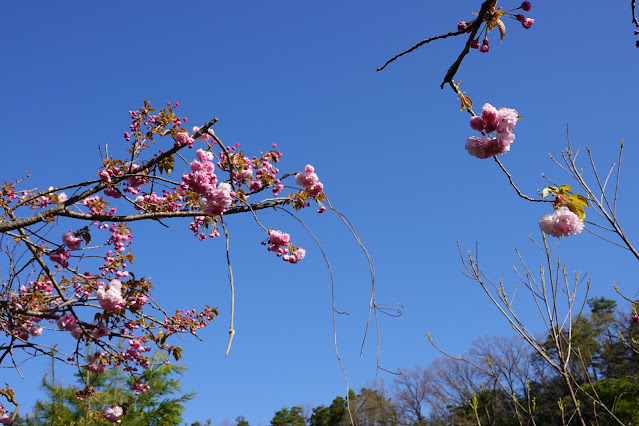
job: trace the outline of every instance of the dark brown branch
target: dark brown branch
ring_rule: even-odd
[[[390,59],[381,67],[376,70],[378,72],[384,69],[388,65],[400,57],[411,52],[415,50],[423,45],[435,40],[460,35],[466,32],[467,28],[465,29],[436,36],[428,38],[418,43],[407,50],[403,52],[396,55]]]
[[[168,218],[206,216],[208,215],[202,211],[187,211],[165,212],[152,212],[129,215],[96,215],[65,210],[56,215],[81,220],[104,222],[129,222],[143,220],[156,220]],[[278,206],[286,203],[289,198],[280,198],[265,200],[249,205],[244,205],[231,208],[225,211],[223,215],[228,215],[247,212]]]
[[[495,6],[496,0],[486,0],[482,5],[477,19],[472,27],[472,31],[468,39],[464,48],[456,60],[451,66],[447,72],[440,86],[441,90],[448,81],[453,81],[455,75],[464,58],[470,52],[470,44],[474,39],[480,27],[483,22],[483,18],[490,8]]]
[[[68,207],[86,198],[103,190],[110,185],[105,182],[100,182],[98,185],[70,198],[63,203],[60,203],[45,211],[23,218],[0,222],[0,233],[26,227],[46,220],[52,217],[64,215],[65,211],[68,211]],[[130,171],[129,175],[149,169],[175,153],[185,146],[175,146],[170,149],[155,157],[138,167]],[[206,133],[210,127],[219,120],[215,117],[192,135],[194,140]],[[112,184],[116,184],[125,179],[125,175],[112,177]]]
[[[636,13],[636,0],[632,0],[631,2],[632,16],[632,21],[635,25],[635,26],[639,28],[639,21],[637,20]]]
[[[507,176],[509,180],[510,184],[515,190],[520,197],[529,201],[536,202],[550,202],[549,200],[541,199],[534,199],[522,193],[515,184],[510,174],[499,160],[497,157],[493,157],[502,170]]]

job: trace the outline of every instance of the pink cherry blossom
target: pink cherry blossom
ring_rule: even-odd
[[[111,332],[110,328],[103,325],[97,327],[89,332],[94,338],[98,339],[102,337],[108,336]]]
[[[547,214],[540,219],[539,224],[540,229],[547,234],[551,235],[558,238],[564,236],[574,235],[582,232],[584,225],[582,220],[574,213],[566,207],[560,207],[552,213]]]
[[[115,405],[105,410],[105,411],[103,415],[102,415],[107,421],[115,423],[121,423],[121,419],[118,418],[123,415],[123,408],[117,405]]]
[[[305,188],[306,192],[312,197],[318,197],[321,193],[323,189],[323,184],[320,182],[313,166],[307,165],[304,171],[296,174],[295,179],[296,183],[301,186]],[[281,191],[283,187],[280,189],[278,184],[277,192]]]
[[[290,235],[281,231],[277,230],[272,230],[269,232],[269,236],[268,243],[273,245],[282,246],[288,244],[290,241]]]
[[[196,156],[199,160],[203,162],[208,161],[212,161],[214,157],[212,152],[201,149],[196,150]]]
[[[233,200],[231,195],[232,189],[228,183],[223,182],[216,188],[214,188],[207,193],[202,203],[202,208],[205,213],[210,216],[218,216],[228,209]]]
[[[74,331],[76,327],[78,320],[74,318],[74,317],[71,313],[67,313],[63,315],[56,322],[59,329],[69,331]]]
[[[68,264],[69,265],[67,261],[70,257],[70,253],[62,248],[61,247],[56,250],[52,252],[48,255],[50,260],[59,264],[63,267],[68,267]]]
[[[200,136],[195,140],[199,142],[205,142],[212,138],[211,137],[209,134],[205,133],[204,134]],[[197,126],[194,126],[192,130],[192,134],[194,134],[201,129]]]
[[[62,239],[63,243],[67,246],[68,250],[72,251],[77,250],[81,247],[81,244],[83,240],[81,237],[77,237],[73,235],[72,231],[69,231],[65,234],[63,234]]]
[[[121,198],[122,194],[117,190],[114,188],[108,187],[104,189],[104,195],[107,196],[115,198]]]
[[[193,137],[192,139],[189,134],[184,132],[179,132],[174,138],[176,147],[177,146],[183,146],[187,145],[192,146],[194,142],[194,141]]]
[[[484,130],[486,126],[486,121],[480,116],[476,116],[472,118],[471,117],[470,126],[471,128],[475,130],[480,132]]]
[[[135,297],[130,297],[129,300],[130,306],[133,308],[139,308],[141,307],[148,302],[149,298],[144,294],[139,294]]]
[[[515,109],[507,108],[500,108],[497,112],[496,118],[497,122],[497,128],[496,126],[497,133],[509,133],[513,132],[513,131],[518,119],[518,114]]]
[[[105,372],[106,371],[106,367],[105,365],[97,364],[99,365],[94,364],[90,364],[84,367],[91,372],[96,374],[100,374]]]
[[[485,159],[491,157],[489,148],[490,140],[489,136],[475,137],[477,136],[472,136],[467,139],[465,144],[465,148],[471,156],[481,159]]]
[[[485,126],[485,131],[489,133],[494,131],[497,127],[498,124],[497,117],[498,110],[490,104],[487,103],[483,105],[482,110],[481,118],[485,121],[486,125]]]
[[[319,181],[318,177],[316,173],[314,173],[314,167],[310,165],[306,165],[304,172],[297,173],[295,177],[295,182],[299,185],[305,188],[313,185]]]
[[[120,311],[126,303],[122,296],[121,291],[122,283],[116,279],[112,279],[106,290],[103,285],[99,285],[96,295],[99,303],[102,308],[107,311],[116,312]]]
[[[306,188],[306,192],[312,197],[316,197],[320,195],[323,190],[323,185],[321,182],[317,182],[317,183],[311,186]]]
[[[283,260],[288,262],[292,264],[295,264],[302,260],[306,255],[306,251],[302,248],[297,248],[293,254],[285,255],[283,258]]]

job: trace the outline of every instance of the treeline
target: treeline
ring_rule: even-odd
[[[510,426],[583,425],[582,420],[588,425],[639,425],[639,355],[635,349],[639,340],[639,316],[620,313],[614,301],[599,297],[588,301],[589,312],[581,315],[560,333],[549,333],[542,341],[543,353],[532,351],[530,345],[518,336],[482,338],[472,343],[470,350],[459,359],[441,358],[428,365],[405,370],[395,378],[389,388],[363,389],[333,398],[332,403],[311,408],[298,406],[284,407],[276,412],[270,422],[271,426],[340,426],[344,425],[371,426],[398,425],[426,426],[471,425]],[[46,397],[37,403],[33,410],[18,418],[14,424],[33,426],[57,424],[72,425],[103,425],[119,423],[130,425],[177,425],[182,423],[185,402],[194,397],[193,393],[181,394],[179,379],[185,368],[179,365],[165,364],[161,355],[156,353],[151,366],[145,373],[145,381],[152,384],[148,392],[135,392],[135,384],[128,376],[118,371],[95,374],[85,370],[80,377],[81,387],[55,385],[54,369],[51,379],[42,381]],[[568,363],[569,377],[557,372],[545,358]],[[241,416],[225,425],[250,426],[245,417]],[[110,415],[109,408],[120,407],[122,412],[119,416]],[[575,414],[575,399],[581,412],[581,420]],[[195,422],[191,426],[211,424],[210,420],[203,423]]]
[[[508,426],[513,425],[565,425],[582,424],[574,414],[575,408],[569,393],[573,388],[583,418],[588,425],[639,425],[639,355],[633,348],[639,340],[639,325],[617,310],[616,302],[601,297],[588,301],[589,313],[582,313],[562,335],[562,342],[552,342],[550,333],[544,342],[545,356],[569,361],[570,389],[565,377],[559,374],[519,336],[482,338],[474,342],[469,352],[459,359],[445,358],[439,359],[426,366],[405,370],[395,378],[390,389],[363,389],[358,393],[350,392],[350,414],[345,397],[337,396],[330,405],[316,407],[306,414],[302,407],[281,408],[269,422],[274,426],[337,426],[354,424],[360,426],[407,425],[419,426],[474,425]],[[557,347],[566,352],[560,354]]]

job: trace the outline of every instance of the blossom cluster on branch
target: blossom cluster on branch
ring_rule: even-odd
[[[0,364],[16,361],[18,349],[26,356],[49,355],[97,374],[117,365],[135,377],[138,371],[148,368],[150,343],[168,352],[176,359],[181,358],[182,348],[168,343],[167,338],[178,333],[195,334],[219,315],[216,308],[176,310],[172,316],[153,300],[151,280],[131,270],[134,262],[132,222],[140,220],[164,221],[175,218],[192,218],[188,227],[199,240],[217,236],[226,216],[274,207],[298,210],[317,202],[319,212],[325,211],[323,185],[309,164],[301,172],[282,175],[276,165],[283,156],[274,143],[271,150],[251,157],[243,153],[238,144],[225,146],[211,128],[217,119],[188,131],[182,125],[189,120],[176,114],[179,103],[169,104],[158,112],[146,101],[141,109],[129,112],[131,123],[123,138],[129,146],[123,158],[111,157],[107,151],[96,179],[42,191],[19,189],[20,181],[5,183],[0,189],[0,241],[4,258],[1,268],[12,272],[1,280],[0,313]],[[269,249],[290,264],[303,260],[307,251],[293,245],[287,233],[267,229],[258,222],[267,235]],[[171,173],[180,166],[181,152],[196,146],[195,159],[183,162],[186,169],[177,181],[171,179]],[[67,332],[71,339],[59,338],[61,344],[54,348],[38,342],[41,334]],[[122,415],[121,408],[114,406],[104,412],[105,419],[118,424]],[[137,380],[133,390],[144,393],[151,385]],[[58,223],[64,224],[65,232],[56,233]],[[288,187],[285,180],[293,176],[295,181]],[[90,347],[92,352],[84,359],[82,353]],[[279,195],[287,188],[293,189],[288,195]],[[70,350],[66,354],[63,348],[65,341]]]

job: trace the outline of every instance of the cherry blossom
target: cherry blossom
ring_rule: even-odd
[[[584,225],[583,221],[574,213],[566,207],[560,207],[552,213],[547,214],[540,219],[539,226],[541,230],[548,234],[558,238],[564,236],[574,235],[582,232]]]
[[[97,298],[100,305],[104,310],[112,312],[117,312],[121,310],[126,303],[121,294],[122,283],[116,279],[110,280],[110,282],[106,290],[103,285],[100,285],[96,293]]]
[[[63,242],[70,251],[78,250],[81,246],[81,244],[83,240],[81,237],[77,237],[71,232],[73,231],[68,231],[67,233],[63,234],[62,239]]]
[[[105,410],[103,416],[107,421],[115,423],[121,423],[121,419],[119,419],[123,414],[123,408],[117,405],[115,405]]]

